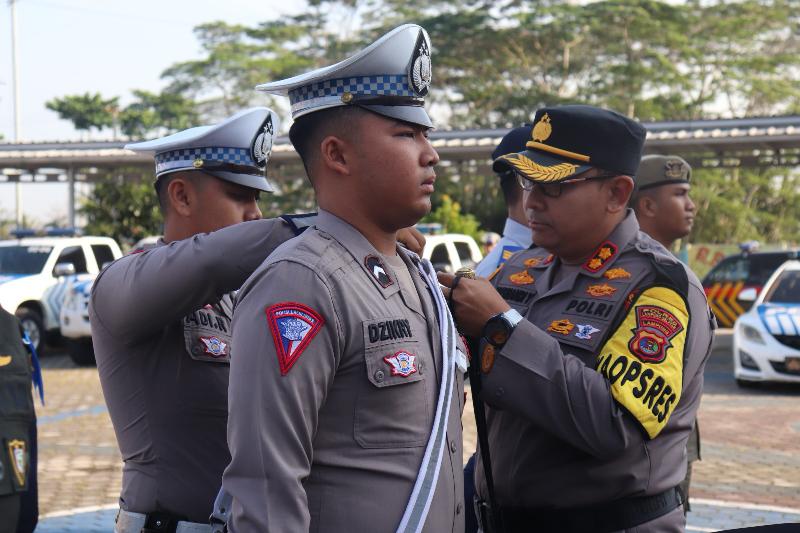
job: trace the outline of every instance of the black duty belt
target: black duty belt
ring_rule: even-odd
[[[596,506],[555,510],[549,509],[499,506],[506,533],[520,533],[525,532],[548,533],[552,532],[565,533],[608,533],[628,529],[648,522],[664,515],[680,506],[683,502],[677,488],[671,488],[657,495],[623,499]]]

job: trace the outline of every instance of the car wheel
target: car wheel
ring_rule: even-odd
[[[44,337],[45,333],[41,314],[36,310],[29,308],[19,308],[15,313],[29,337],[35,349],[40,356],[44,349]]]
[[[66,339],[66,346],[71,359],[77,366],[94,366],[96,363],[93,347],[91,339]]]
[[[753,381],[740,379],[736,378],[736,383],[740,388],[751,389],[755,389],[760,388],[761,384],[760,382]]]

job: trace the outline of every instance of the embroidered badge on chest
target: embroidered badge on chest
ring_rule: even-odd
[[[670,340],[683,330],[683,326],[677,317],[669,311],[661,307],[647,305],[635,306],[637,327],[632,330],[634,334],[629,343],[629,350],[643,361],[651,363],[660,363],[665,359],[667,350],[672,346]]]
[[[535,279],[530,273],[526,270],[513,274],[509,276],[509,280],[516,285],[526,285],[534,283]]]
[[[205,337],[200,336],[200,339],[204,345],[205,352],[213,357],[223,357],[226,353],[227,343],[215,336]]]
[[[627,278],[631,278],[631,273],[623,268],[616,268],[607,270],[603,276],[610,280]]]
[[[405,351],[398,351],[393,355],[384,357],[385,362],[390,365],[391,375],[396,376],[408,377],[410,375],[418,371],[415,364],[416,356]]]
[[[364,258],[364,263],[367,269],[383,288],[390,286],[393,282],[392,278],[389,276],[381,259],[374,255],[369,255]]]
[[[592,335],[600,331],[600,329],[596,328],[590,324],[576,324],[577,330],[574,336],[577,338],[585,340],[591,340]]]
[[[574,328],[575,326],[572,322],[567,319],[553,320],[549,326],[548,325],[547,331],[564,335],[568,335]]]
[[[534,257],[536,258],[531,258],[527,259],[523,262],[524,266],[529,268],[538,266],[543,260],[542,258]]]
[[[14,475],[19,486],[26,486],[27,463],[27,453],[26,442],[22,440],[14,439],[7,442],[7,447],[12,468]]]
[[[612,296],[618,289],[606,283],[591,285],[586,288],[586,293],[594,297]]]
[[[281,374],[286,375],[320,329],[324,323],[324,319],[312,309],[302,304],[293,302],[283,302],[266,308],[267,319],[273,338],[280,367]]]

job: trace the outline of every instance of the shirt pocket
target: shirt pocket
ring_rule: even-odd
[[[428,373],[432,371],[418,341],[411,339],[367,347],[364,352],[366,375],[367,379],[360,382],[354,421],[354,434],[356,442],[363,448],[396,448],[424,446],[427,442],[432,423],[429,411]]]
[[[183,319],[183,331],[186,350],[192,359],[203,362],[222,363],[230,363],[231,347],[230,320],[212,307],[208,306],[195,311]]]

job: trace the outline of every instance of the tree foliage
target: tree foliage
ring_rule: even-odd
[[[87,93],[80,95],[68,95],[61,98],[52,99],[45,104],[47,108],[58,113],[59,117],[72,122],[77,130],[83,130],[88,132],[93,128],[100,130],[104,128],[113,126],[119,110],[119,97],[104,99],[100,93]]]

